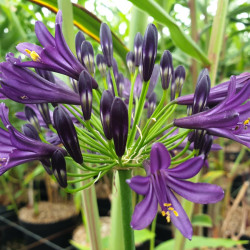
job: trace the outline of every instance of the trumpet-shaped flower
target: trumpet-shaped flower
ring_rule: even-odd
[[[236,93],[237,89],[236,87],[237,83],[236,77],[232,76],[228,90],[228,94],[226,98],[219,104],[213,108],[209,110],[186,117],[174,120],[174,125],[180,127],[184,128],[201,129],[205,129],[209,134],[221,137],[225,137],[236,141],[250,148],[250,133],[249,129],[250,119],[250,102],[248,101],[250,94],[250,81],[244,84],[240,91]],[[244,104],[242,103],[247,102]]]
[[[132,217],[131,226],[132,228],[138,230],[145,228],[150,224],[156,215],[158,210],[158,202],[162,211],[162,215],[165,216],[168,222],[172,221],[173,223],[186,238],[191,239],[192,237],[192,226],[189,219],[177,198],[175,197],[174,192],[178,194],[184,198],[193,202],[203,204],[219,202],[224,196],[223,190],[219,187],[215,185],[204,183],[194,183],[184,180],[195,176],[200,170],[204,162],[203,156],[195,157],[181,164],[174,168],[169,168],[171,163],[171,158],[169,153],[163,144],[159,143],[155,143],[152,147],[150,158],[150,164],[147,164],[146,169],[147,175],[146,177],[136,176],[126,181],[131,188],[137,193],[146,197],[136,206]]]
[[[0,117],[4,125],[9,131],[3,130],[5,129],[0,128],[0,136],[1,140],[0,145],[0,175],[1,175],[8,170],[18,165],[28,162],[36,160],[45,161],[52,157],[53,153],[58,150],[65,156],[68,153],[63,149],[53,145],[44,143],[40,141],[33,139],[23,134],[14,128],[10,123],[8,117],[8,109],[3,102],[0,105]]]

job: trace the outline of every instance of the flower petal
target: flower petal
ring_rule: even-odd
[[[166,169],[170,166],[171,160],[170,155],[166,148],[163,144],[159,143],[155,143],[152,147],[150,157],[150,168],[151,174],[156,172],[158,170],[162,169]]]
[[[35,31],[37,38],[43,47],[50,46],[55,46],[55,40],[54,38],[48,30],[46,26],[40,21],[37,21],[35,24]]]
[[[167,179],[167,185],[174,191],[186,199],[196,203],[204,204],[215,203],[223,199],[224,195],[224,192],[222,188],[216,185],[204,183],[193,183],[188,181],[178,180],[168,176]]]
[[[149,191],[145,198],[138,204],[136,206],[134,212],[132,216],[131,224],[130,224],[132,228],[136,230],[140,230],[146,228],[153,220],[156,215],[158,206],[158,203],[155,194],[154,194],[152,185],[150,185]]]
[[[178,216],[176,216],[171,210],[170,213],[170,218],[173,223],[178,230],[182,233],[182,235],[190,240],[191,240],[193,232],[192,226],[190,221],[186,213],[178,200],[172,192],[167,188],[167,200],[169,200],[172,205],[172,206],[174,209],[178,214]]]
[[[129,185],[132,190],[141,195],[146,195],[149,191],[150,184],[149,181],[150,181],[149,178],[151,177],[136,176],[130,179],[126,180],[127,184]]]

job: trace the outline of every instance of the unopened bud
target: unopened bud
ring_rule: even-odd
[[[135,70],[135,57],[134,53],[130,51],[130,52],[127,53],[126,60],[127,66],[130,74],[134,74]]]
[[[82,31],[79,31],[76,36],[75,39],[75,44],[76,54],[78,59],[82,64],[83,62],[82,63],[81,47],[82,43],[85,41],[85,37]]]
[[[142,54],[142,48],[143,38],[140,32],[138,32],[135,37],[134,40],[134,46],[135,62],[135,66],[137,66],[137,68],[140,64],[140,62]]]
[[[41,132],[41,129],[38,118],[34,110],[31,108],[27,106],[25,108],[25,115],[27,119],[35,128],[38,132]]]
[[[161,58],[160,65],[160,69],[161,79],[162,87],[164,90],[168,89],[169,85],[172,80],[173,74],[174,72],[172,60],[172,56],[170,52],[167,50],[165,50]]]
[[[101,54],[97,54],[96,59],[96,63],[101,75],[103,78],[106,77],[106,67],[107,67],[105,59],[103,55]]]
[[[83,42],[81,46],[81,56],[82,62],[87,69],[89,73],[93,75],[95,72],[94,52],[93,47],[91,43],[87,41],[83,41]]]
[[[106,23],[102,23],[100,29],[100,42],[103,54],[105,59],[108,66],[109,67],[111,67],[113,62],[113,46],[111,30],[110,29]]]

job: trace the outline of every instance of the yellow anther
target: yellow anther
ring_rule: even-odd
[[[169,203],[164,203],[165,208],[166,207],[169,207],[173,204]]]
[[[248,123],[250,122],[248,118],[247,120],[245,120],[243,124],[245,125],[250,124]]]
[[[165,216],[166,214],[166,212],[164,211],[162,211],[162,216]]]
[[[173,212],[177,218],[179,216],[178,212],[174,210]]]
[[[25,49],[25,53],[26,51],[30,56],[33,61],[40,61],[41,58],[40,57],[37,53],[38,52],[27,50],[29,49]]]
[[[167,216],[170,216],[170,214],[168,210],[166,213]]]
[[[169,224],[171,220],[170,221],[170,216],[167,216],[166,219]]]
[[[175,208],[169,207],[168,210],[173,211],[174,209]]]

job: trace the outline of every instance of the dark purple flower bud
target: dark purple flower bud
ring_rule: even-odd
[[[142,47],[142,63],[143,79],[145,82],[149,81],[150,78],[153,70],[156,57],[157,53],[158,35],[157,30],[154,24],[149,24],[147,27],[144,37]]]
[[[134,74],[135,70],[135,56],[134,52],[131,52],[131,51],[127,53],[126,60],[127,66],[130,74]]]
[[[110,118],[111,112],[111,108],[113,101],[114,97],[112,93],[108,90],[104,90],[106,91],[103,91],[100,103],[100,116],[103,128],[104,133],[107,139],[110,140],[112,139],[111,125]]]
[[[118,84],[117,88],[118,86],[118,94],[121,98],[123,95],[125,81],[124,77],[122,73],[119,73],[117,81],[117,86]]]
[[[38,118],[34,110],[31,108],[27,106],[25,106],[25,115],[27,119],[35,128],[38,132],[41,132],[41,129]]]
[[[36,105],[38,106],[37,107],[45,123],[48,125],[52,124],[50,115],[48,103],[40,103]]]
[[[25,124],[22,126],[22,130],[25,135],[30,138],[40,141],[40,138],[37,131],[33,125],[31,124]]]
[[[196,150],[201,148],[201,144],[205,133],[205,131],[200,129],[195,129],[194,132],[194,139],[193,137],[194,141],[194,149],[196,149]]]
[[[57,150],[53,153],[51,163],[52,161],[52,167],[53,173],[58,182],[61,187],[66,188],[67,186],[67,179],[66,168],[66,164],[63,153],[59,150]]]
[[[175,81],[175,97],[179,97],[181,94],[182,89],[185,79],[185,68],[181,65],[177,67],[174,73],[175,75],[174,79]]]
[[[81,46],[84,41],[85,41],[85,37],[82,31],[79,31],[76,36],[75,39],[75,44],[76,54],[79,61],[82,62],[81,59],[82,61],[81,50]]]
[[[36,73],[38,74],[45,79],[53,83],[55,83],[55,79],[53,74],[52,73],[52,72],[45,70],[37,68],[35,68]]]
[[[79,93],[78,82],[78,81],[72,78],[70,78],[70,81],[73,89],[75,93]]]
[[[92,106],[92,81],[90,75],[85,71],[84,71],[80,74],[79,81],[79,91],[81,103],[82,110],[83,112],[83,116],[86,121],[89,120],[90,120],[91,116]]]
[[[81,56],[82,62],[87,69],[90,74],[94,74],[95,72],[94,52],[93,47],[91,43],[87,41],[84,41],[81,46]]]
[[[113,62],[113,46],[111,30],[110,29],[106,23],[102,23],[100,29],[100,42],[103,54],[105,59],[108,66],[109,67],[111,67]]]
[[[148,99],[148,110],[147,117],[150,118],[154,111],[156,107],[156,101],[157,99],[156,94],[157,93],[153,92]]]
[[[192,110],[192,114],[195,114],[204,111],[204,110],[206,106],[210,90],[210,79],[208,75],[204,75],[201,77],[199,77],[199,79],[197,83],[194,95],[194,98]]]
[[[51,163],[49,157],[48,159],[44,159],[40,161],[42,164],[46,172],[50,175],[54,174],[53,173],[51,167]]]
[[[109,90],[114,94],[112,95],[116,95],[114,93],[113,83],[112,79],[111,74],[109,71],[106,78],[107,81]]]
[[[113,57],[112,67],[113,69],[113,73],[116,81],[117,81],[119,73],[118,68],[118,66],[116,61]]]
[[[115,148],[116,153],[118,157],[122,157],[125,151],[127,139],[128,131],[128,111],[126,106],[124,102],[120,98],[116,97],[113,102],[111,108],[111,124],[112,132]]]
[[[101,75],[103,78],[106,77],[106,69],[107,65],[104,57],[102,54],[97,54],[96,59],[96,63]]]
[[[204,68],[200,73],[197,80],[197,84],[205,75],[208,76],[209,76],[209,73],[207,68]]]
[[[160,65],[160,71],[161,77],[162,87],[164,90],[168,89],[169,85],[169,84],[171,81],[173,76],[174,70],[173,68],[172,57],[171,53],[167,50],[165,50],[161,58]]]
[[[64,146],[70,155],[77,163],[82,164],[83,160],[80,148],[76,131],[74,125],[70,116],[66,113],[62,107],[59,106],[55,108],[53,115],[54,124],[57,131],[59,137]]]
[[[142,54],[142,50],[143,38],[140,32],[138,32],[135,37],[134,40],[134,48],[135,62],[135,66],[137,66],[137,68],[140,64],[140,62]]]
[[[203,138],[203,140],[200,150],[200,154],[204,154],[207,159],[207,157],[211,149],[213,142],[213,136],[208,134],[205,134]]]

